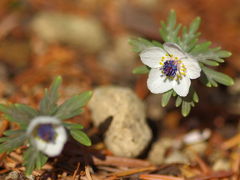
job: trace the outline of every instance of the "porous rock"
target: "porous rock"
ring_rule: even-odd
[[[89,103],[89,107],[92,112],[92,117],[94,125],[98,126],[110,117],[112,117],[112,121],[106,132],[105,136],[104,141],[108,149],[118,156],[129,157],[135,157],[141,154],[148,144],[151,139],[152,134],[145,120],[146,116],[145,109],[143,102],[137,97],[131,89],[122,87],[112,86],[108,86],[95,89],[93,96]]]

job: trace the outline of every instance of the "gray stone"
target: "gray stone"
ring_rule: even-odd
[[[48,43],[61,42],[79,47],[81,47],[83,51],[91,52],[92,53],[97,52],[101,50],[105,47],[106,43],[106,34],[100,22],[96,19],[92,17],[83,17],[74,15],[57,13],[43,12],[36,15],[33,19],[31,25],[33,31],[41,38]]]
[[[129,157],[135,157],[141,154],[148,144],[151,139],[152,134],[145,120],[146,116],[145,109],[143,102],[139,99],[131,89],[122,87],[112,86],[108,86],[95,89],[93,96],[89,103],[89,107],[92,112],[92,117],[94,125],[98,126],[110,117],[112,117],[112,121],[107,131],[106,132],[104,141],[108,149],[118,156]]]

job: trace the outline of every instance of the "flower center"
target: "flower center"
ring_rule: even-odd
[[[162,66],[162,71],[166,76],[171,77],[175,77],[176,74],[178,70],[178,62],[174,60],[167,60],[166,62],[165,60],[163,67]]]
[[[179,81],[184,76],[186,76],[186,68],[185,66],[179,58],[172,55],[167,54],[161,58],[160,63],[161,67],[160,70],[161,70],[163,75],[167,77],[168,79],[173,80]]]
[[[43,140],[47,142],[51,142],[54,141],[56,135],[54,129],[53,125],[51,124],[42,124],[38,126],[37,131],[37,135]]]

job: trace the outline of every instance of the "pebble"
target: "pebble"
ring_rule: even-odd
[[[5,180],[18,180],[19,178],[19,173],[17,171],[13,171],[9,173],[5,178]]]
[[[198,143],[197,143],[186,146],[185,151],[187,155],[188,153],[188,156],[192,159],[194,159],[195,155],[195,153],[200,154],[198,155],[203,155],[207,149],[208,145],[206,142],[200,142]]]
[[[135,94],[131,89],[123,87],[115,86],[107,86],[101,87],[95,89],[92,97],[88,105],[92,113],[92,117],[94,125],[98,126],[108,119],[112,117],[112,121],[105,134],[104,141],[108,149],[115,155],[125,157],[136,157],[142,153],[149,143],[152,137],[152,133],[146,121],[146,115],[145,108],[143,103]]]
[[[32,19],[31,26],[34,33],[46,42],[51,43],[59,42],[64,43],[78,47],[82,48],[81,50],[91,53],[94,53],[104,49],[107,43],[106,39],[107,39],[105,30],[99,21],[93,17],[64,14],[53,12],[41,12]]]
[[[170,153],[164,161],[164,163],[168,164],[177,163],[185,164],[189,164],[190,162],[187,156],[187,155],[182,152],[178,150],[174,150],[174,151]]]
[[[226,160],[228,159],[220,158],[222,159],[218,159],[213,165],[213,170],[216,171],[227,171],[231,169],[231,165],[230,161]]]
[[[169,138],[162,138],[153,144],[148,156],[149,161],[157,165],[159,165],[163,163],[165,159],[165,155],[168,149],[171,148],[174,143],[173,139]]]

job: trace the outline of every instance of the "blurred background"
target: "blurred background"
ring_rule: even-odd
[[[58,74],[63,76],[63,87],[60,91],[64,98],[83,91],[95,88],[99,86],[112,84],[131,88],[145,103],[147,111],[147,119],[152,128],[154,136],[163,135],[176,135],[185,133],[192,129],[198,129],[209,128],[214,129],[211,147],[239,132],[240,98],[240,0],[133,0],[129,1],[125,0],[0,0],[0,103],[16,102],[29,104],[36,107],[43,94],[43,91]],[[203,19],[200,28],[202,35],[200,41],[213,41],[212,47],[219,46],[226,50],[231,51],[233,55],[217,69],[235,78],[235,85],[231,87],[208,88],[198,83],[194,84],[200,98],[200,102],[193,109],[188,117],[183,118],[173,101],[165,108],[161,108],[161,95],[150,94],[146,87],[147,75],[133,75],[131,72],[133,68],[141,64],[138,54],[133,52],[128,42],[130,37],[142,37],[150,40],[154,39],[162,42],[158,30],[160,26],[160,21],[166,19],[170,9],[175,9],[178,21],[187,26],[197,15]],[[74,120],[81,123],[87,128],[91,130],[91,112],[87,109],[84,114]],[[0,134],[7,128],[7,121],[1,121]]]
[[[146,100],[148,112],[147,116],[151,120],[161,120],[170,128],[177,127],[182,117],[172,102],[166,109],[162,109],[160,105],[161,96],[149,94],[146,88],[146,75],[132,75],[130,71],[140,63],[138,54],[134,53],[128,43],[130,37],[141,37],[161,41],[158,31],[160,21],[165,20],[170,9],[174,9],[177,14],[178,21],[187,26],[197,15],[203,19],[200,28],[202,35],[200,41],[212,40],[213,46],[220,46],[234,54],[218,69],[237,79],[234,87],[207,88],[197,84],[198,93],[200,97],[200,101],[188,118],[184,118],[184,122],[190,121],[190,128],[208,123],[207,126],[223,126],[226,119],[237,122],[239,113],[240,102],[239,97],[240,82],[238,73],[240,69],[239,53],[240,45],[240,0],[194,0],[134,0],[130,1],[124,0],[113,1],[107,0],[0,0],[0,96],[24,103],[35,104],[42,93],[42,89],[57,75],[62,75],[66,86],[64,90],[68,96],[84,90],[93,88],[101,85],[112,84],[125,86],[134,89],[138,96]],[[36,98],[27,98],[31,95]]]

